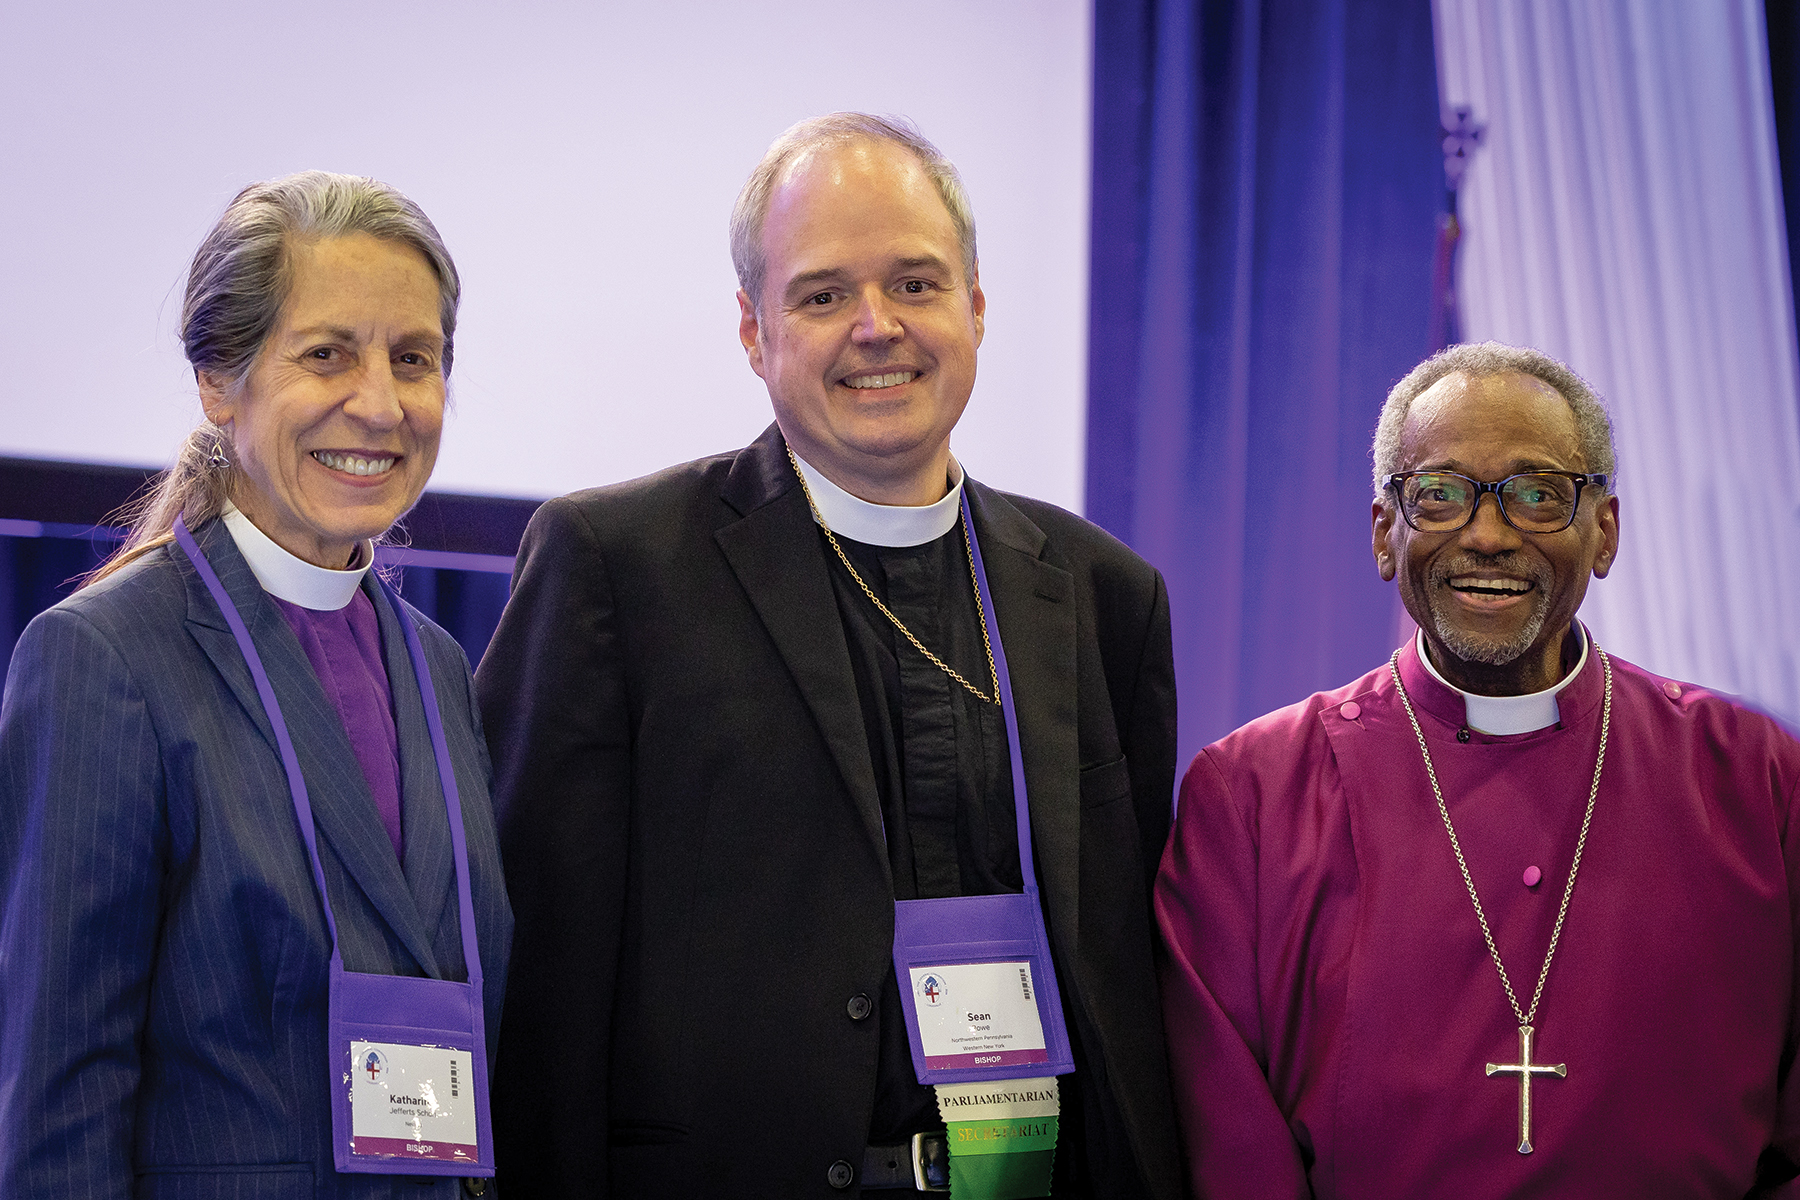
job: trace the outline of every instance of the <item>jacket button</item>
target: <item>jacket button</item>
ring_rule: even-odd
[[[489,1180],[482,1177],[465,1177],[462,1181],[463,1190],[470,1197],[485,1197],[489,1191]]]
[[[865,993],[857,993],[850,998],[846,1005],[847,1016],[854,1021],[862,1021],[869,1017],[873,1010],[873,1003]]]
[[[848,1188],[854,1180],[854,1170],[848,1161],[840,1159],[831,1164],[827,1172],[827,1181],[832,1188],[840,1190]]]

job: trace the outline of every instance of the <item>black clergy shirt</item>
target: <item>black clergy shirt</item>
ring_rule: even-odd
[[[915,649],[869,599],[827,545],[825,551],[847,640],[882,812],[896,900],[1023,891],[1009,750],[999,704],[980,700]],[[866,584],[924,645],[986,695],[994,692],[961,522],[947,534],[916,547],[885,547],[837,538]],[[932,1089],[917,1082],[896,980],[891,969],[877,1007],[881,1044],[870,1143],[891,1145],[921,1131],[943,1128]],[[1060,1179],[1081,1155],[1069,1118],[1077,1116],[1072,1075],[1062,1081],[1064,1115],[1057,1156]]]

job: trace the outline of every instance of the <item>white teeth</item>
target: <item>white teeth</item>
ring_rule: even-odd
[[[874,374],[850,378],[845,381],[845,385],[854,389],[868,389],[895,386],[908,382],[917,377],[917,371],[902,371],[882,374]]]
[[[1530,589],[1530,583],[1522,580],[1498,578],[1457,577],[1451,581],[1451,586],[1458,589],[1476,589],[1505,591],[1522,593]]]
[[[315,451],[312,456],[328,468],[350,474],[362,476],[379,475],[391,469],[396,461],[394,457],[371,459],[341,453],[322,451]]]

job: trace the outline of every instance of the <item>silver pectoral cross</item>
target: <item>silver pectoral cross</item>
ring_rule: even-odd
[[[1520,1041],[1520,1062],[1513,1064],[1486,1063],[1486,1073],[1489,1077],[1501,1073],[1516,1073],[1519,1077],[1520,1092],[1519,1103],[1519,1144],[1517,1148],[1520,1154],[1530,1154],[1534,1150],[1531,1140],[1531,1078],[1535,1074],[1566,1076],[1566,1064],[1536,1064],[1532,1062],[1534,1031],[1531,1025],[1521,1025],[1519,1029]]]

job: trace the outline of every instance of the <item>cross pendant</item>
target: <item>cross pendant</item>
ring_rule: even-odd
[[[1503,1064],[1487,1063],[1485,1073],[1490,1077],[1499,1073],[1515,1073],[1519,1075],[1520,1088],[1519,1107],[1519,1144],[1517,1148],[1520,1154],[1531,1154],[1534,1148],[1531,1141],[1531,1077],[1535,1074],[1566,1076],[1566,1064],[1535,1064],[1531,1061],[1535,1029],[1529,1025],[1521,1025],[1519,1029],[1520,1043],[1520,1061],[1515,1064]]]

